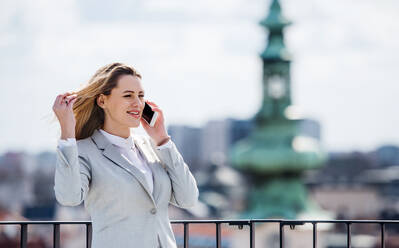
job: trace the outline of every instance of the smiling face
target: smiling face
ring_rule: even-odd
[[[130,128],[140,126],[140,120],[145,104],[144,95],[144,91],[142,87],[140,77],[129,75],[121,75],[118,79],[117,86],[111,90],[111,95],[106,95],[102,94],[98,97],[97,102],[100,107],[104,109],[105,115],[104,126],[104,130],[116,135],[129,137],[130,132]]]

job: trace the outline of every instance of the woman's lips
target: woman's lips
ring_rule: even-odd
[[[128,112],[129,115],[137,119],[140,119],[140,114],[136,114],[130,113]]]

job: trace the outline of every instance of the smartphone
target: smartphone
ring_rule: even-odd
[[[154,126],[158,116],[158,112],[153,111],[151,107],[145,101],[145,105],[143,110],[142,117],[150,126],[151,127],[153,127]]]

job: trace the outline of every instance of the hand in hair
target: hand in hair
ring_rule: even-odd
[[[75,138],[75,128],[76,122],[73,111],[73,105],[77,98],[77,95],[69,92],[65,93],[57,96],[55,100],[52,108],[60,124],[61,128],[61,139],[74,138]]]

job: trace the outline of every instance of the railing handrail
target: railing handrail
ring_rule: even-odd
[[[350,219],[342,220],[322,220],[300,219],[231,219],[221,220],[217,219],[213,220],[214,219],[208,219],[200,220],[170,220],[171,223],[181,224],[188,223],[231,223],[235,224],[256,222],[267,223],[285,223],[289,224],[302,223],[351,223],[356,224],[354,223],[375,224],[398,224],[399,220],[348,220]],[[93,223],[89,220],[85,221],[0,221],[0,225],[8,224],[9,225],[32,224],[89,224]]]
[[[351,234],[352,224],[377,224],[380,226],[381,244],[380,248],[385,248],[385,234],[386,224],[399,224],[399,220],[310,220],[300,219],[296,220],[288,219],[235,219],[215,220],[210,219],[206,220],[170,220],[172,224],[184,224],[184,247],[188,248],[189,244],[189,224],[200,224],[209,223],[216,224],[216,247],[221,247],[221,224],[237,225],[241,230],[244,225],[248,225],[250,229],[250,235],[249,240],[251,248],[255,248],[255,223],[279,223],[279,238],[280,248],[284,248],[284,227],[289,225],[291,229],[294,229],[296,225],[312,224],[313,234],[313,247],[317,248],[317,224],[324,223],[342,223],[346,225],[347,241],[347,247],[351,248]],[[53,248],[60,248],[60,225],[67,224],[77,224],[86,225],[86,247],[91,248],[92,228],[92,221],[0,221],[0,225],[20,225],[21,229],[21,236],[20,248],[27,248],[28,230],[28,225],[41,224],[48,224],[53,225]]]
[[[12,225],[29,224],[92,224],[92,222],[90,221],[0,221],[0,225]]]

